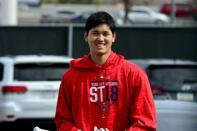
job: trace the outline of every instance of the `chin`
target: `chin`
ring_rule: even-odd
[[[98,51],[94,53],[97,55],[103,55],[107,53],[103,51],[102,51]]]
[[[95,50],[91,53],[98,55],[104,55],[109,53],[111,51],[105,50]]]

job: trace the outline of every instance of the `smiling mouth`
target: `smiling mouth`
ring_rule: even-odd
[[[97,43],[96,46],[99,47],[107,45],[104,43]]]
[[[105,45],[106,44],[96,44],[96,47],[99,49],[103,49]]]

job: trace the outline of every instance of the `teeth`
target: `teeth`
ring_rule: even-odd
[[[95,46],[100,47],[104,46],[104,44],[98,44]]]
[[[95,45],[106,45],[103,43],[98,43]]]

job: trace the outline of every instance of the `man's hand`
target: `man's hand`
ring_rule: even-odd
[[[50,130],[45,130],[40,128],[37,126],[32,130],[35,131],[48,131]]]
[[[109,131],[109,129],[105,128],[97,128],[95,125],[94,127],[94,131]]]

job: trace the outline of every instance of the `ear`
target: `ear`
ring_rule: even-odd
[[[113,38],[112,42],[114,43],[116,38],[116,33],[114,31]]]
[[[88,42],[88,38],[86,37],[88,37],[88,33],[86,32],[85,31],[84,36],[85,42]]]

